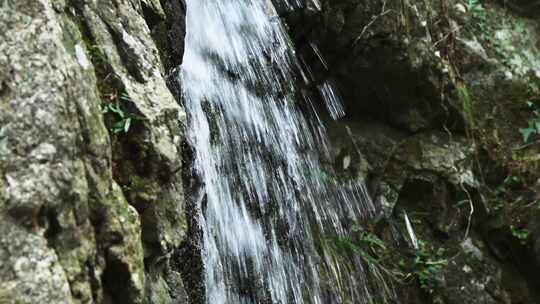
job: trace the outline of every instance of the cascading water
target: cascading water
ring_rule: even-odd
[[[300,98],[295,88],[295,71],[299,71],[292,46],[271,2],[267,0],[187,0],[187,25],[186,48],[180,77],[188,118],[188,138],[195,151],[193,168],[204,187],[205,198],[201,204],[200,222],[203,238],[203,251],[206,303],[342,303],[347,300],[356,303],[371,303],[365,267],[359,256],[342,259],[325,245],[327,238],[344,236],[355,222],[375,212],[362,183],[349,182],[344,185],[328,179],[319,158],[326,150],[323,127],[315,113],[307,114],[299,107],[310,103]],[[319,87],[333,118],[342,115],[343,110],[330,85],[326,82]]]

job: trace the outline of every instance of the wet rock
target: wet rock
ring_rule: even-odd
[[[540,3],[537,2],[539,1],[531,0],[513,0],[509,1],[503,3],[518,12],[527,16],[532,17],[537,17],[540,13]]]
[[[441,91],[447,90],[441,85],[446,76],[439,52],[432,46],[433,40],[429,35],[427,13],[423,4],[419,4],[402,7],[397,1],[343,1],[339,2],[323,1],[321,13],[315,15],[302,12],[292,15],[289,20],[298,41],[308,41],[319,46],[330,67],[329,71],[323,71],[330,77],[337,79],[344,96],[344,100],[349,116],[368,116],[411,132],[416,132],[447,121],[443,117],[455,115],[444,108],[445,99],[441,99]],[[309,58],[312,51],[307,48],[301,51],[301,56]],[[297,22],[301,24],[308,23],[314,26],[295,28]],[[308,63],[312,66],[320,65],[316,58]]]
[[[329,133],[332,140],[332,155],[340,164],[346,155],[354,155],[349,169],[358,171],[365,179],[381,211],[381,227],[388,221],[407,237],[402,221],[402,211],[409,213],[419,237],[460,254],[448,266],[444,285],[424,301],[416,290],[409,293],[411,302],[448,303],[507,303],[536,302],[536,279],[531,279],[530,273],[539,265],[533,256],[536,249],[537,213],[520,204],[534,204],[536,190],[538,149],[533,139],[525,144],[519,130],[537,117],[531,110],[538,102],[539,25],[536,17],[536,4],[530,1],[508,1],[501,5],[496,1],[467,2],[451,1],[344,1],[322,1],[321,9],[316,12],[299,11],[286,16],[298,44],[315,43],[330,68],[323,68],[310,47],[301,48],[300,55],[314,67],[315,79],[334,78],[343,94],[348,115],[340,121],[330,123]],[[517,175],[526,180],[519,190],[509,189],[503,180]],[[512,235],[512,226],[534,232],[524,241]],[[369,165],[368,170],[362,169],[362,157]],[[344,124],[352,130],[352,136],[348,136]],[[343,169],[345,176],[358,176]]]
[[[453,304],[466,303],[473,301],[477,303],[514,303],[509,293],[506,289],[505,279],[503,276],[503,272],[498,263],[491,258],[482,257],[482,252],[485,248],[480,249],[473,244],[473,240],[469,238],[462,242],[464,249],[464,253],[449,261],[448,267],[445,271],[445,279],[443,285],[440,289],[441,293],[439,297],[443,303]],[[480,242],[476,239],[474,242]]]
[[[448,134],[440,133],[434,133],[430,134],[423,134],[409,138],[399,151],[396,157],[404,162],[414,170],[419,172],[426,171],[432,172],[444,177],[451,183],[458,186],[463,185],[474,187],[478,187],[479,183],[474,176],[472,164],[472,156],[474,152],[474,147],[470,146],[464,138],[453,137],[449,139]]]

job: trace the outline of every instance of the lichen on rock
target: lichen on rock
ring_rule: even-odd
[[[169,276],[168,253],[178,249],[185,236],[182,181],[180,176],[182,135],[180,125],[185,114],[166,84],[166,72],[160,61],[157,49],[146,24],[140,3],[125,1],[107,1],[93,2],[40,0],[36,1],[8,1],[0,7],[2,40],[0,48],[0,123],[1,127],[0,146],[0,197],[2,257],[0,272],[1,297],[17,303],[80,303],[120,301],[128,303],[144,303],[149,273],[154,277]],[[151,184],[156,195],[143,210],[136,210],[136,197],[122,190],[124,177],[143,175],[147,172],[118,171],[123,163],[131,162],[155,162],[155,169],[143,182]],[[125,110],[141,116],[127,134],[118,136],[108,132],[102,106],[111,101],[105,97],[113,93],[126,93]],[[124,140],[121,136],[130,137],[133,147],[144,147],[150,158],[134,158],[118,149]],[[151,259],[165,259],[164,269],[153,269]],[[161,303],[172,303],[171,294],[165,289]],[[152,1],[150,5],[159,10],[159,1]],[[160,178],[170,174],[166,182]]]

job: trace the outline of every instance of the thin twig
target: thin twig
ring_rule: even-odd
[[[512,149],[514,151],[520,150],[536,144],[540,143],[540,140],[539,140],[526,144],[520,146]]]
[[[462,180],[460,182],[460,186],[461,188],[466,194],[467,195],[470,207],[470,213],[469,213],[467,225],[464,237],[464,240],[466,240],[469,234],[471,226],[472,221],[472,217],[475,211],[472,198],[469,192],[465,187]]]
[[[372,18],[370,22],[365,26],[364,27],[359,35],[355,40],[353,43],[353,46],[355,46],[361,39],[369,27],[371,27],[379,18],[384,16],[391,12],[393,10],[389,9],[387,11],[386,6],[386,1],[384,1],[381,9],[381,13],[380,13],[377,15],[372,16]]]
[[[434,47],[435,47],[440,43],[447,39],[451,35],[456,32],[460,30],[461,28],[462,27],[458,27],[453,30],[447,33],[444,37],[437,41],[431,46]]]

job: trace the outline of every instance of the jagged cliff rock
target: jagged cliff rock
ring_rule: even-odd
[[[182,19],[167,19],[182,14],[180,1],[41,1],[5,1],[0,8],[0,97],[0,231],[0,302],[5,303],[184,303],[179,270],[169,267],[169,258],[184,240],[186,224],[181,174],[183,137],[180,126],[185,114],[166,84],[167,69],[161,61],[173,66],[181,59]],[[162,35],[159,45],[166,46],[158,50],[151,35]],[[162,26],[151,34],[147,22]],[[103,113],[106,108],[116,110]]]

